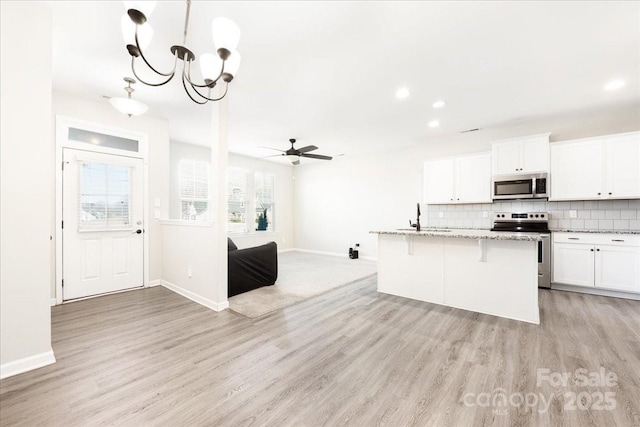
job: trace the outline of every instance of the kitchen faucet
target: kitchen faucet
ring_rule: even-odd
[[[420,214],[421,216],[420,208],[420,204],[418,201],[417,206],[417,217],[416,222],[414,225],[409,219],[410,226],[416,228],[417,233],[418,232],[421,230],[420,225]]]

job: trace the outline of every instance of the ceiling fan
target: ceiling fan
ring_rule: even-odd
[[[303,147],[298,149],[294,148],[295,141],[297,140],[292,138],[288,140],[291,144],[291,148],[287,150],[281,150],[268,147],[263,147],[270,149],[280,151],[283,153],[266,157],[285,156],[289,158],[294,166],[300,164],[300,157],[310,158],[324,160],[330,160],[333,158],[330,156],[315,154],[307,154],[311,151],[317,150],[318,147],[311,145]]]

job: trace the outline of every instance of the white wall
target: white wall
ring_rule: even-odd
[[[0,376],[4,377],[55,362],[51,346],[50,302],[52,230],[50,205],[53,201],[51,182],[52,160],[50,147],[52,134],[52,60],[51,45],[52,19],[49,9],[42,5],[30,2],[1,2],[0,51],[1,56],[0,147],[0,265]]]
[[[360,256],[377,257],[377,237],[368,233],[375,229],[407,227],[409,219],[415,220],[417,202],[422,200],[422,184],[423,162],[429,158],[485,151],[490,151],[490,141],[552,131],[551,141],[633,131],[640,129],[640,106],[635,104],[614,109],[578,112],[574,114],[526,120],[514,126],[507,123],[496,124],[474,133],[460,134],[453,137],[428,140],[422,145],[393,151],[393,141],[388,142],[389,150],[363,155],[353,152],[331,161],[304,165],[295,168],[295,179],[294,190],[295,246],[302,249],[345,254],[354,243],[361,243]]]
[[[168,218],[169,200],[169,174],[167,168],[169,164],[169,124],[166,119],[147,114],[140,116],[129,117],[115,110],[106,99],[94,102],[85,100],[69,94],[54,92],[53,99],[53,105],[54,113],[97,123],[112,127],[147,133],[149,137],[148,169],[149,173],[149,207],[151,211],[150,222],[146,227],[149,238],[150,280],[157,280],[162,278],[162,231],[159,221],[153,218],[155,198],[159,198],[161,202],[160,212],[162,218]],[[55,282],[52,286],[53,292],[51,297],[55,296]],[[55,151],[55,141],[51,140],[53,146]],[[52,192],[55,184],[51,183]]]

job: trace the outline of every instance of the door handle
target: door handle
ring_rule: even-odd
[[[143,231],[140,229],[133,231],[132,234],[141,234]]]

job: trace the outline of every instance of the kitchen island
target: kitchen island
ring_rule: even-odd
[[[371,231],[378,235],[378,291],[384,293],[521,321],[539,324],[537,252],[540,235],[536,233],[493,232],[486,230],[449,229],[426,229],[421,231],[405,230]]]

